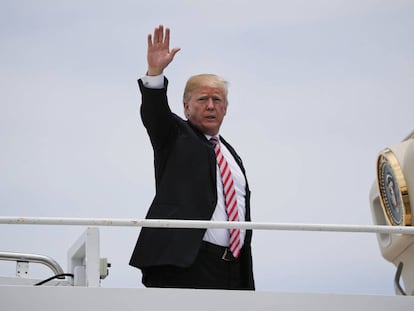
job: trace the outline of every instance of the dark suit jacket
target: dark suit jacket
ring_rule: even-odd
[[[216,160],[213,147],[203,134],[186,121],[171,112],[167,98],[167,88],[168,82],[165,78],[164,89],[153,89],[145,88],[141,80],[137,81],[142,95],[141,117],[149,135],[154,152],[156,194],[147,214],[146,218],[157,219],[210,220],[216,206],[217,198]],[[192,264],[199,250],[206,229],[148,228],[142,228],[129,264],[141,269],[146,267],[164,265],[173,265],[186,268]],[[248,230],[245,238],[244,245],[240,258],[242,262],[246,287],[254,288],[253,274],[252,270],[251,241],[252,231]],[[241,160],[232,147],[221,137],[221,141],[224,143],[236,160],[245,176],[245,170]],[[246,180],[246,221],[250,221],[250,191]]]

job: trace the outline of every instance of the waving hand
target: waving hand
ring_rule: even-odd
[[[153,37],[150,33],[147,39],[148,43],[147,58],[148,65],[148,69],[147,74],[151,76],[152,75],[158,75],[162,74],[164,70],[170,63],[173,59],[175,55],[181,48],[174,48],[170,50],[169,46],[170,42],[170,29],[166,28],[164,34],[164,29],[163,25],[159,25],[156,29],[155,27]]]

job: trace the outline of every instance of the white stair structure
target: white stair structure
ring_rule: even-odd
[[[210,222],[198,221],[163,220],[93,219],[69,219],[13,217],[0,217],[0,224],[45,225],[78,225],[88,226],[85,231],[68,250],[68,276],[64,280],[54,279],[37,286],[43,280],[33,280],[16,275],[16,278],[0,278],[0,299],[1,310],[61,310],[181,310],[228,310],[232,309],[243,310],[331,310],[350,310],[355,311],[364,310],[414,310],[414,296],[355,295],[245,291],[133,288],[100,288],[100,280],[108,276],[108,261],[104,258],[100,258],[99,237],[99,226],[141,226],[186,228],[215,227],[225,228],[234,227],[259,230],[283,230],[349,232],[360,232],[414,236],[414,227],[386,226],[329,225],[305,224],[249,223]],[[45,264],[57,275],[62,275],[63,270],[53,259],[38,255],[33,257],[36,262]],[[23,267],[28,271],[31,255],[23,256],[17,254],[13,259],[4,255],[2,260],[15,260],[17,267]]]

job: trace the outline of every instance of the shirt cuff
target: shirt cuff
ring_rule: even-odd
[[[146,75],[141,78],[142,81],[144,86],[147,88],[157,89],[161,89],[164,88],[164,75],[162,74],[160,75],[154,76],[150,76]]]

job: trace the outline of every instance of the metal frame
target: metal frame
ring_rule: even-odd
[[[37,263],[42,264],[46,266],[52,270],[55,275],[63,274],[64,272],[60,265],[56,261],[50,257],[43,255],[24,253],[10,252],[0,251],[0,260],[11,261],[16,261],[18,266],[19,263]]]

